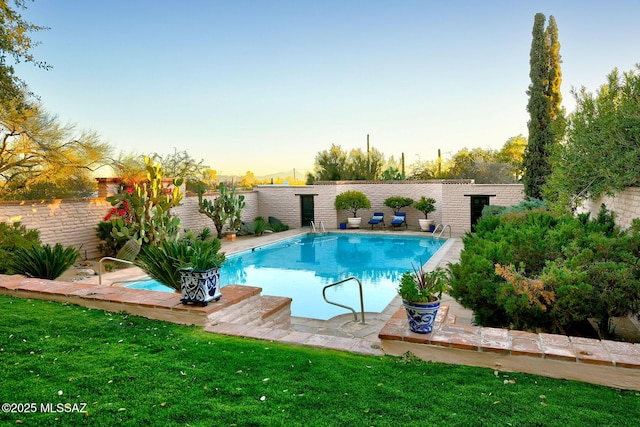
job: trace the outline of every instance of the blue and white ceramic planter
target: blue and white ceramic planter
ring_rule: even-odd
[[[212,300],[219,300],[221,296],[219,280],[220,272],[219,267],[207,270],[203,270],[181,269],[181,285],[182,295],[181,302],[184,304],[201,304],[205,306]]]
[[[408,318],[410,330],[413,332],[424,334],[431,333],[440,304],[440,299],[433,302],[423,303],[409,303],[403,300],[404,307]]]

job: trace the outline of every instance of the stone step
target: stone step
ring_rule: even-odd
[[[227,286],[222,289],[223,298],[221,300],[225,300],[226,304],[220,306],[220,309],[210,312],[207,318],[207,325],[222,323],[244,324],[248,325],[266,327],[285,329],[289,328],[291,322],[290,317],[290,310],[291,298],[277,296],[261,295],[260,292],[239,292],[244,286]],[[260,288],[252,288],[260,290]]]
[[[291,312],[290,307],[292,299],[288,297],[262,295],[261,299],[260,322],[259,326],[272,328],[285,329],[289,329],[291,325]]]

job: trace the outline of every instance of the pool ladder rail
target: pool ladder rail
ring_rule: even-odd
[[[124,263],[132,265],[134,265],[135,264],[131,261],[113,257],[104,257],[99,260],[98,265],[99,263],[99,284],[102,284],[102,276],[103,266],[102,262],[105,260],[116,261],[114,262]]]
[[[440,233],[435,237],[440,238],[441,238],[443,234],[448,227],[449,231],[449,238],[451,238],[451,227],[449,224],[443,225],[445,224],[437,224],[432,233],[432,236],[435,236],[436,233],[440,228],[441,227]]]
[[[336,286],[343,283],[351,280],[355,280],[358,284],[359,288],[360,303],[361,319],[361,323],[365,324],[365,318],[363,298],[362,283],[356,276],[352,276],[334,283],[328,285],[324,287],[322,292],[324,300],[328,303],[334,305],[347,309],[352,311],[354,315],[355,321],[357,321],[357,315],[356,311],[352,308],[348,306],[328,300],[326,296],[326,290],[331,287]]]
[[[315,234],[319,233],[318,232],[316,229],[316,227],[314,221],[311,221],[310,224],[312,231]],[[320,229],[323,231],[321,231],[324,235],[326,232],[326,230],[323,221],[320,221]]]

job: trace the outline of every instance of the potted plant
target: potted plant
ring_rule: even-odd
[[[152,278],[177,291],[181,291],[183,304],[201,303],[204,307],[211,300],[219,300],[221,296],[219,281],[220,269],[225,260],[225,253],[220,251],[221,244],[218,238],[207,240],[194,239],[194,240],[185,239],[177,241],[163,241],[160,246],[146,246],[141,249],[136,264]]]
[[[402,299],[409,323],[410,330],[417,333],[426,334],[432,331],[434,322],[440,305],[440,300],[443,292],[449,289],[449,276],[446,270],[440,267],[430,271],[426,271],[421,268],[419,269],[413,266],[413,270],[407,271],[402,275],[398,292]]]
[[[350,228],[359,228],[361,221],[361,217],[357,217],[357,211],[360,209],[369,209],[371,205],[369,200],[365,194],[359,191],[349,190],[337,195],[335,200],[334,205],[337,210],[346,210],[353,213],[353,217],[347,219]]]
[[[436,210],[435,205],[436,201],[432,198],[427,198],[423,196],[412,206],[416,209],[421,212],[425,215],[425,219],[419,219],[420,228],[424,231],[428,231],[432,228],[433,220],[428,220],[428,214]]]

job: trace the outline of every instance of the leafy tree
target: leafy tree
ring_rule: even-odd
[[[75,197],[86,196],[95,190],[95,182],[91,174],[95,170],[109,163],[110,145],[101,141],[97,133],[85,131],[77,132],[73,124],[62,125],[55,116],[48,113],[39,105],[27,106],[15,100],[0,108],[0,198],[13,199],[28,197]]]
[[[555,151],[553,160],[554,169],[544,190],[545,197],[553,201],[556,206],[573,209],[582,197],[596,199],[603,194],[610,193],[640,184],[640,79],[640,63],[635,70],[621,74],[615,68],[607,77],[607,83],[601,86],[594,96],[583,87],[579,90],[572,91],[576,101],[576,108],[573,114],[569,117],[566,142]]]
[[[179,151],[175,147],[173,153],[162,156],[156,153],[149,155],[162,165],[165,176],[175,178],[181,178],[185,180],[187,190],[197,192],[199,184],[205,184],[206,172],[208,168],[204,163],[204,159],[196,160],[185,150]]]
[[[520,180],[523,174],[523,160],[524,154],[527,144],[527,139],[521,135],[509,138],[497,154],[497,159],[501,162],[509,165],[512,175],[516,181]]]
[[[347,153],[339,146],[332,144],[331,149],[320,152],[316,155],[314,171],[315,175],[308,176],[307,183],[311,183],[315,180],[324,181],[353,180],[376,180],[381,178],[385,162],[383,154],[374,148],[369,149],[366,153],[359,149],[354,149]]]
[[[446,173],[442,173],[441,166],[437,161],[419,161],[412,164],[409,168],[411,172],[408,177],[409,180],[419,180],[442,179],[447,179]]]
[[[8,108],[11,101],[24,105],[26,84],[16,76],[13,65],[8,61],[8,57],[13,58],[13,63],[28,62],[42,69],[50,69],[46,63],[36,60],[31,53],[31,49],[39,44],[31,39],[29,34],[48,29],[47,27],[39,26],[30,23],[23,19],[18,10],[27,8],[25,0],[14,0],[12,8],[9,0],[0,0],[0,103],[4,108]]]
[[[532,36],[533,36],[530,53],[530,78],[531,82],[528,89],[529,101],[527,107],[530,117],[528,124],[529,137],[524,159],[525,173],[523,179],[526,195],[531,198],[541,198],[542,187],[551,171],[550,158],[554,143],[558,140],[557,127],[553,123],[558,117],[561,99],[560,90],[561,78],[559,48],[555,19],[551,16],[549,27],[545,30],[545,16],[541,13],[535,14]]]
[[[123,182],[133,184],[134,182],[138,182],[144,180],[146,173],[146,167],[144,163],[143,156],[133,152],[131,153],[121,153],[114,160],[112,167],[116,176],[120,178]]]
[[[341,146],[333,144],[330,149],[320,152],[316,156],[314,169],[315,173],[314,180],[323,181],[335,181],[343,179],[344,174],[346,167],[347,157],[347,153],[342,150]]]
[[[359,149],[353,149],[349,154],[345,167],[343,180],[377,180],[381,175],[384,162],[384,155],[374,148],[372,148],[366,153]]]
[[[239,184],[239,187],[244,188],[250,189],[256,184],[256,180],[255,175],[252,171],[247,171],[245,175],[241,177]]]

